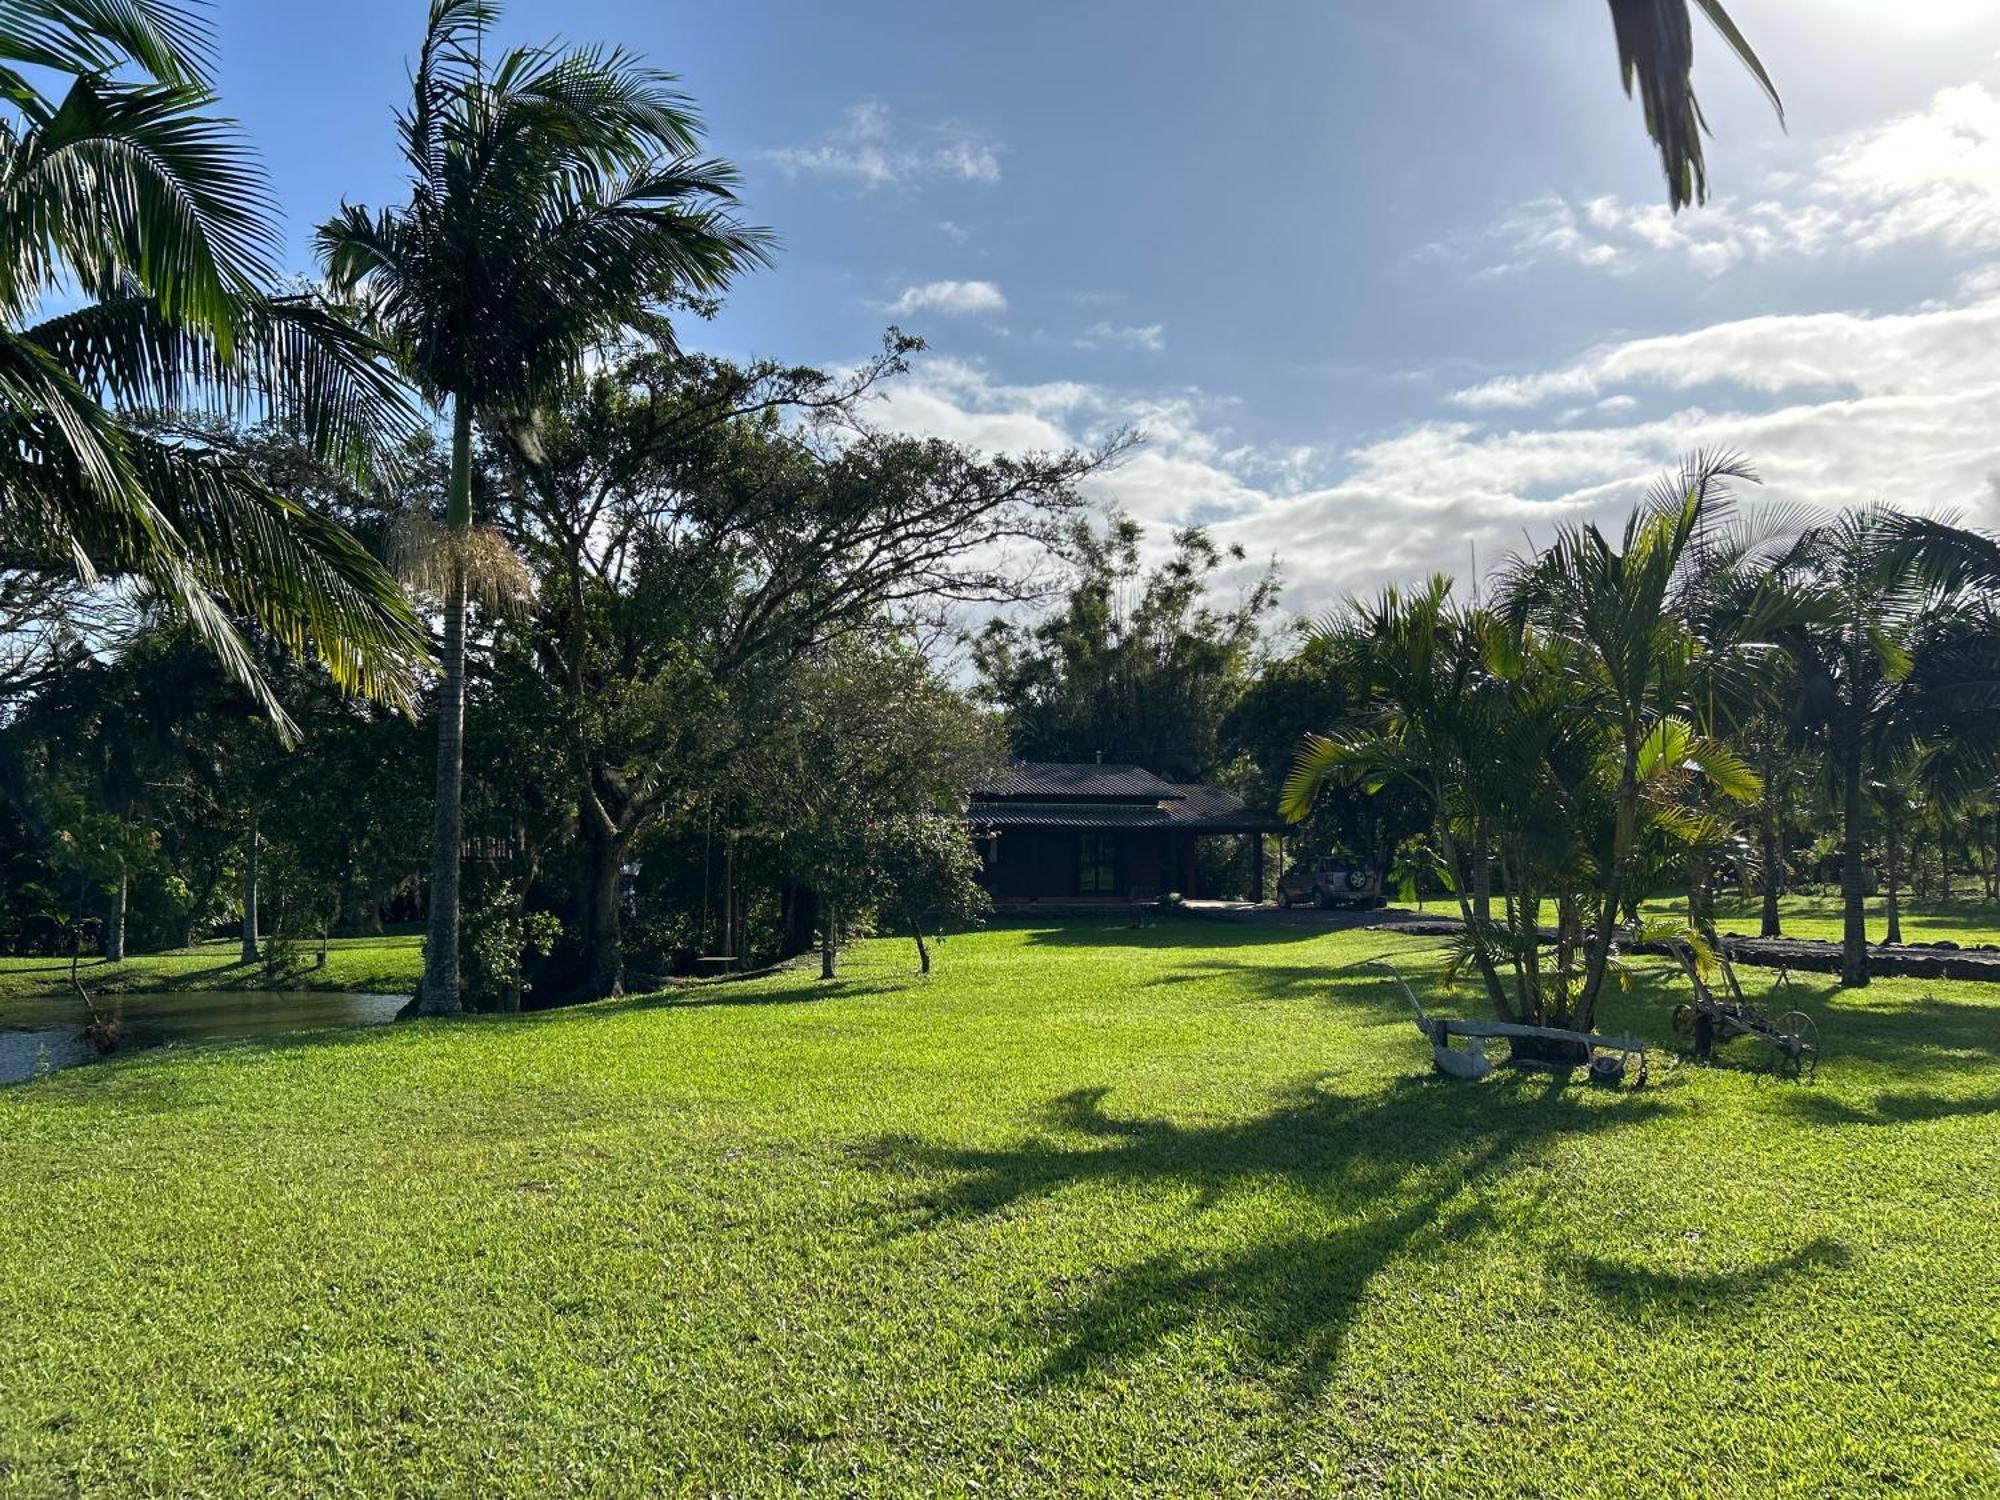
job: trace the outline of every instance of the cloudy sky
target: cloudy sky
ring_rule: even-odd
[[[622,41],[682,76],[709,120],[712,147],[743,167],[746,216],[779,232],[783,255],[688,340],[726,353],[842,363],[866,354],[889,322],[926,335],[932,352],[878,413],[883,421],[999,448],[1055,446],[1134,426],[1147,442],[1100,492],[1157,530],[1198,522],[1284,569],[1290,606],[1307,611],[1387,579],[1493,561],[1564,519],[1621,516],[1651,477],[1691,445],[1728,446],[1752,457],[1769,499],[1826,506],[1884,498],[2000,526],[2000,4],[1970,0],[1731,0],[1786,99],[1784,128],[1713,36],[1697,35],[1697,82],[1713,131],[1709,205],[1672,217],[1635,107],[1621,95],[1603,0],[1402,0],[1391,7],[1352,0],[1016,0],[978,5],[921,0],[512,0],[503,38]],[[417,0],[298,6],[220,0],[225,97],[256,137],[285,205],[300,269],[311,225],[344,197],[375,204],[397,193],[391,122],[425,7]]]

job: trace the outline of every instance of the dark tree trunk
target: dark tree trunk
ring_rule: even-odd
[[[909,926],[920,958],[920,973],[927,976],[931,971],[931,958],[924,934],[920,925],[915,919],[911,919]]]
[[[240,960],[245,964],[255,963],[259,957],[261,945],[258,920],[259,836],[254,818],[251,823],[243,871],[242,894],[242,914]]]
[[[417,1011],[425,1015],[452,1015],[461,1010],[459,953],[464,705],[464,651],[466,588],[463,577],[455,574],[449,587],[445,609],[438,705],[438,729],[432,858],[423,971]]]
[[[1472,853],[1473,873],[1473,913],[1481,923],[1491,921],[1492,866],[1489,826],[1487,819],[1482,817],[1476,821],[1474,845]]]
[[[824,915],[821,928],[821,978],[826,981],[836,978],[836,909],[829,903],[824,906]]]
[[[1885,896],[1886,920],[1885,943],[1898,945],[1903,941],[1900,920],[1899,886],[1901,877],[1898,823],[1892,811],[1885,816],[1884,828],[1885,840]]]
[[[1848,710],[1849,723],[1846,731],[1842,769],[1843,789],[1842,869],[1843,927],[1842,980],[1843,987],[1865,987],[1869,981],[1865,920],[1862,776],[1859,709],[1851,706]]]
[[[625,850],[623,840],[586,830],[581,840],[583,854],[582,973],[579,994],[590,999],[623,994],[621,882]]]
[[[431,876],[423,974],[418,997],[418,1014],[448,1015],[460,1012],[460,866],[462,851],[462,788],[465,684],[466,583],[461,565],[454,561],[445,602],[438,709],[438,735]],[[471,527],[471,405],[463,394],[454,396],[451,485],[446,518],[446,531],[455,541]]]
[[[1775,815],[1767,810],[1761,833],[1761,857],[1763,869],[1762,906],[1760,929],[1761,937],[1772,938],[1782,936],[1780,904],[1780,892],[1783,876],[1782,858]]]
[[[813,892],[791,881],[787,881],[783,895],[783,929],[781,940],[780,957],[793,958],[808,952],[813,945],[817,928],[817,901]]]

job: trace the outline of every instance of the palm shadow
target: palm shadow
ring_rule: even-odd
[[[1663,1098],[1564,1086],[1551,1078],[1508,1075],[1473,1087],[1408,1077],[1382,1093],[1344,1097],[1307,1080],[1257,1118],[1205,1126],[1111,1115],[1101,1087],[1076,1091],[1051,1102],[1038,1134],[1000,1149],[954,1148],[898,1136],[877,1141],[868,1154],[883,1169],[945,1179],[900,1226],[906,1232],[973,1220],[1005,1219],[1018,1205],[1093,1184],[1194,1195],[1199,1212],[1242,1190],[1267,1191],[1275,1178],[1307,1196],[1328,1228],[1289,1232],[1214,1257],[1180,1247],[1082,1278],[1074,1295],[1065,1283],[1044,1312],[1023,1314],[1022,1338],[1046,1349],[1036,1379],[1051,1383],[1073,1382],[1127,1363],[1194,1326],[1227,1326],[1299,1399],[1311,1396],[1330,1379],[1353,1320],[1373,1279],[1399,1258],[1477,1235],[1497,1222],[1492,1186],[1510,1162],[1552,1137],[1574,1137],[1638,1124],[1670,1108]]]
[[[1827,1269],[1844,1269],[1853,1259],[1847,1246],[1821,1235],[1797,1249],[1770,1262],[1724,1270],[1671,1271],[1591,1256],[1570,1256],[1555,1262],[1556,1269],[1569,1273],[1585,1285],[1601,1301],[1629,1315],[1658,1310],[1712,1312],[1750,1304],[1786,1281]]]
[[[2000,1094],[1966,1098],[1951,1098],[1919,1093],[1896,1093],[1879,1095],[1872,1108],[1864,1108],[1817,1093],[1794,1093],[1784,1096],[1785,1107],[1806,1123],[1825,1125],[1891,1126],[1952,1118],[2000,1114]]]

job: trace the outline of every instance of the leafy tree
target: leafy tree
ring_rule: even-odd
[[[1143,529],[1128,517],[1115,517],[1103,532],[1081,523],[1071,536],[1077,571],[1056,612],[1032,626],[996,618],[973,642],[973,658],[983,698],[1004,712],[1014,754],[1030,760],[1136,763],[1169,779],[1193,781],[1211,777],[1222,764],[1222,727],[1249,684],[1260,634],[1279,597],[1275,569],[1267,569],[1231,606],[1211,600],[1219,571],[1244,560],[1241,549],[1222,550],[1199,528],[1176,533],[1173,554],[1150,570],[1141,563]]]
[[[874,894],[884,926],[907,929],[917,947],[921,973],[930,974],[933,958],[925,936],[951,926],[967,926],[978,922],[991,910],[991,899],[978,877],[979,864],[961,818],[950,813],[901,814],[878,822],[871,831],[871,862],[880,882]]]
[[[998,760],[990,725],[907,644],[878,645],[855,637],[803,662],[791,677],[784,725],[761,738],[754,761],[769,820],[783,831],[784,854],[795,873],[819,898],[823,977],[834,978],[838,944],[878,909],[912,927],[922,953],[922,922],[979,910],[977,900],[963,888],[970,873],[970,846],[961,821],[964,791]],[[963,860],[942,853],[942,819],[966,852]],[[944,882],[929,899],[919,885],[927,874]]]
[[[563,752],[577,837],[573,994],[613,994],[623,986],[623,875],[636,844],[671,822],[723,812],[725,833],[784,834],[783,803],[741,773],[765,743],[785,743],[796,714],[794,672],[850,641],[935,626],[941,602],[1016,600],[1034,581],[997,562],[1022,546],[1055,543],[1080,504],[1076,486],[1109,458],[1104,452],[985,458],[949,443],[874,432],[862,421],[865,396],[901,370],[914,342],[892,332],[879,359],[843,379],[805,368],[640,354],[592,375],[503,439],[493,484],[501,526],[540,582],[521,661],[559,712],[551,743]]]
[[[373,347],[311,297],[272,295],[276,242],[266,189],[228,120],[213,114],[208,31],[195,9],[151,0],[10,0],[0,17],[0,477],[0,578],[18,605],[21,580],[132,575],[175,605],[281,728],[288,724],[232,614],[251,620],[288,649],[316,652],[343,687],[404,701],[425,651],[417,624],[395,583],[338,525],[269,488],[224,452],[152,429],[140,418],[161,408],[266,413],[332,463],[363,475],[379,468],[382,436],[408,427],[409,410],[372,362]]]
[[[318,244],[329,281],[394,352],[400,370],[451,423],[451,476],[442,532],[430,536],[426,572],[443,598],[443,632],[430,916],[419,1008],[429,1014],[459,1009],[459,910],[466,620],[469,587],[493,590],[508,576],[473,527],[473,432],[521,415],[579,369],[588,353],[629,330],[670,344],[669,307],[688,298],[710,297],[767,257],[768,237],[732,218],[734,169],[698,154],[700,123],[670,78],[619,49],[512,48],[487,66],[480,47],[498,8],[481,0],[433,0],[406,110],[398,118],[402,152],[411,176],[408,202],[377,213],[349,204],[319,229]]]

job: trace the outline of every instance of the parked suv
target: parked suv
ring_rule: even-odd
[[[1380,872],[1360,856],[1334,854],[1299,862],[1284,873],[1278,882],[1278,904],[1285,908],[1306,903],[1322,909],[1337,907],[1380,907],[1386,904]]]

